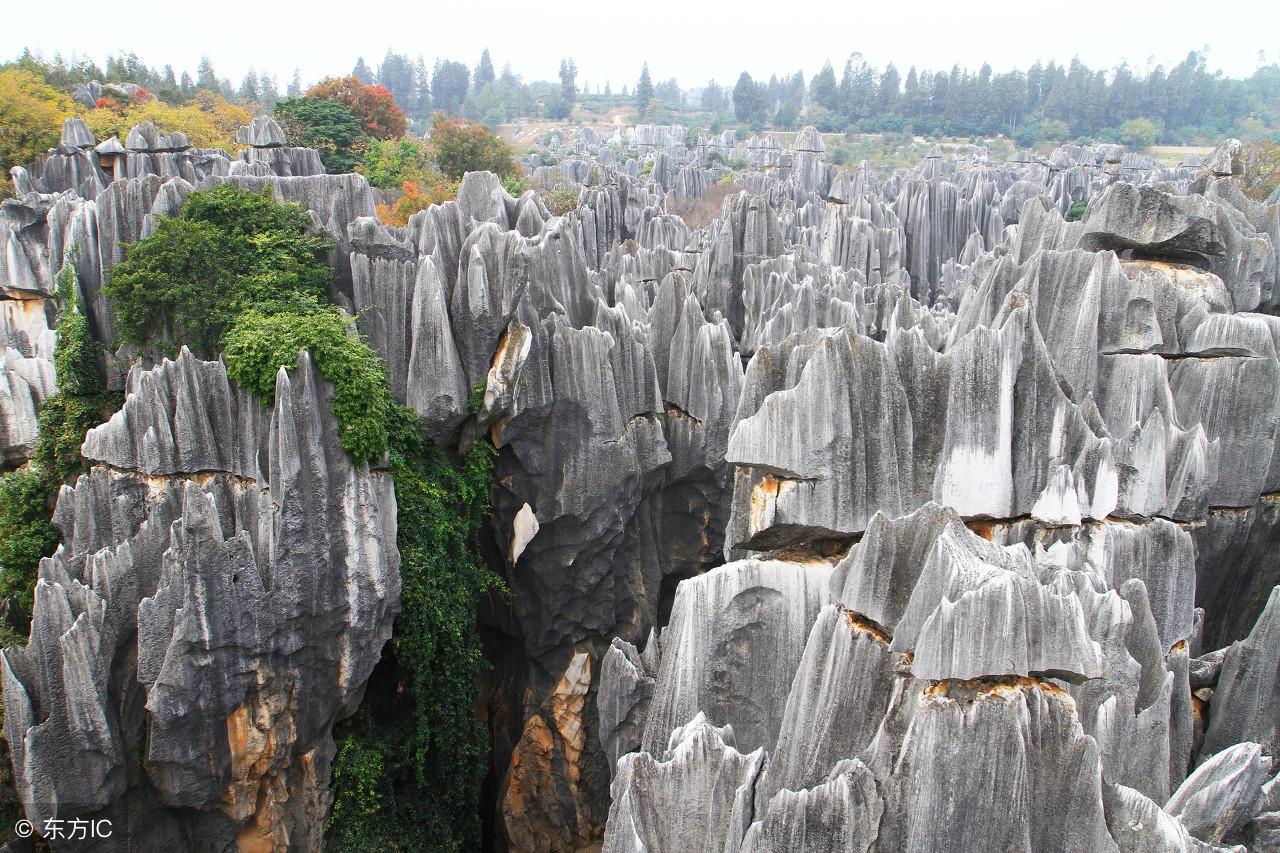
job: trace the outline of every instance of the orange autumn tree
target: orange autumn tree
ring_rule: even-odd
[[[381,85],[367,85],[353,75],[341,78],[325,78],[306,92],[306,96],[320,98],[337,102],[348,108],[361,122],[363,129],[368,135],[378,139],[388,139],[403,136],[406,129],[406,116],[386,87]]]
[[[388,224],[403,227],[412,215],[434,204],[441,204],[457,197],[458,182],[435,181],[421,185],[413,181],[407,180],[402,183],[402,195],[391,204],[380,204],[375,207],[379,219]]]

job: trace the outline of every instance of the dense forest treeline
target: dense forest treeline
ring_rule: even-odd
[[[873,68],[855,53],[838,76],[829,63],[806,85],[800,73],[759,84],[744,72],[730,94],[711,86],[703,92],[704,105],[715,108],[729,97],[738,120],[754,126],[795,124],[799,117],[823,130],[836,131],[854,126],[863,131],[900,131],[909,126],[915,133],[929,135],[983,136],[1005,134],[1027,145],[1042,138],[1058,141],[1083,137],[1120,142],[1124,122],[1145,119],[1151,123],[1158,141],[1173,143],[1232,134],[1264,137],[1280,124],[1280,66],[1267,65],[1245,80],[1229,79],[1208,70],[1204,54],[1193,52],[1167,72],[1162,65],[1140,74],[1125,64],[1110,70],[1091,69],[1076,58],[1067,65],[1037,63],[1028,70],[994,73],[988,64],[975,73],[956,66],[947,71],[919,71],[912,66],[904,77],[892,63],[883,69]]]
[[[1233,79],[1209,70],[1204,52],[1192,52],[1170,69],[1160,64],[1139,72],[1125,63],[1110,69],[1091,68],[1077,59],[996,73],[985,63],[977,72],[955,66],[947,70],[877,68],[855,52],[838,72],[829,62],[808,81],[800,71],[756,81],[744,70],[732,87],[713,81],[697,88],[683,88],[673,79],[654,81],[646,64],[634,85],[615,93],[608,84],[580,88],[576,63],[569,57],[561,62],[558,81],[527,83],[507,65],[497,72],[487,49],[474,66],[443,58],[429,67],[425,60],[389,51],[376,66],[360,58],[349,73],[365,83],[383,85],[408,116],[414,129],[421,129],[435,110],[493,125],[522,118],[566,119],[626,109],[638,119],[717,127],[735,123],[753,129],[792,130],[809,123],[824,131],[905,132],[933,136],[1009,136],[1021,144],[1082,139],[1136,144],[1205,142],[1233,134],[1249,141],[1274,140],[1280,127],[1280,64],[1261,65],[1248,79]],[[109,57],[101,67],[91,60],[44,59],[28,52],[10,66],[28,67],[65,92],[91,80],[138,83],[165,103],[185,103],[201,90],[217,93],[234,103],[271,107],[279,98],[300,96],[304,86],[297,70],[283,87],[273,75],[251,69],[238,84],[218,75],[208,58],[202,58],[194,74],[167,66],[156,69],[132,53]]]

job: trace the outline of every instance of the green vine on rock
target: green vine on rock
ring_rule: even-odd
[[[75,268],[68,262],[57,275],[57,294],[60,304],[54,360],[58,392],[41,402],[38,412],[38,435],[29,464],[0,476],[0,595],[8,604],[7,619],[0,626],[0,643],[7,646],[26,641],[40,559],[52,554],[61,538],[50,521],[59,488],[87,467],[79,452],[87,430],[105,421],[119,406],[120,396],[105,392],[100,369],[102,346],[93,336],[89,321],[80,310]]]
[[[484,725],[473,713],[478,679],[485,666],[476,625],[476,611],[483,596],[502,587],[501,579],[488,568],[478,544],[490,512],[489,475],[498,451],[486,441],[479,441],[457,465],[421,435],[415,413],[397,406],[391,433],[390,468],[396,484],[403,607],[389,646],[357,713],[334,732],[339,746],[333,769],[333,806],[327,826],[326,848],[337,851],[361,851],[378,848],[429,851],[469,851],[481,848],[479,800],[489,746]]]
[[[385,363],[355,329],[354,320],[336,307],[317,308],[306,313],[286,311],[265,315],[253,309],[240,314],[223,338],[228,377],[262,397],[270,398],[274,392],[278,368],[295,366],[300,349],[309,349],[319,372],[334,385],[332,408],[339,423],[342,445],[358,462],[375,461],[388,450],[388,425],[393,405]]]
[[[469,396],[468,403],[468,410],[473,414],[483,412],[485,404],[484,400],[487,389],[487,379],[480,381],[472,390]]]
[[[39,468],[29,466],[0,476],[0,596],[7,600],[10,611],[7,619],[0,623],[0,643],[7,647],[25,642],[26,632],[21,630],[21,622],[29,619],[33,605],[33,596],[39,560],[53,552],[59,541],[59,534],[51,523],[47,502],[49,493],[48,482]]]

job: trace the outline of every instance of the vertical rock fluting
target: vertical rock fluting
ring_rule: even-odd
[[[4,651],[5,732],[13,757],[17,787],[28,816],[39,825],[51,817],[108,819],[115,831],[101,849],[320,849],[332,754],[332,725],[355,710],[400,606],[394,489],[387,473],[353,465],[342,447],[330,408],[330,389],[303,352],[294,371],[280,370],[274,406],[264,406],[228,381],[222,363],[200,361],[184,350],[179,359],[130,374],[125,405],[109,422],[89,432],[82,451],[93,467],[60,494],[55,520],[65,535],[60,550],[41,564],[30,644]]]
[[[394,394],[423,416],[435,441],[464,448],[485,432],[497,447],[492,531],[512,596],[481,615],[496,667],[481,697],[493,736],[494,844],[513,850],[574,851],[600,840],[606,850],[1205,850],[1275,838],[1280,796],[1268,775],[1275,747],[1274,608],[1280,326],[1276,319],[1277,207],[1245,200],[1227,170],[1158,169],[1110,150],[1073,146],[996,165],[974,146],[897,172],[835,169],[811,128],[788,151],[770,137],[703,136],[690,149],[682,129],[652,126],[552,141],[561,165],[530,178],[578,191],[577,209],[554,217],[534,192],[511,199],[492,175],[468,174],[456,201],[428,208],[400,229],[379,224],[362,178],[308,174],[309,155],[287,153],[267,122],[246,128],[242,161],[198,174],[180,140],[141,129],[126,159],[156,173],[61,196],[25,195],[7,218],[24,252],[8,290],[46,296],[73,222],[95,222],[86,305],[119,250],[191,187],[225,180],[301,202],[337,237],[335,299],[360,311],[360,328],[388,362]],[[257,566],[261,584],[243,599],[274,614],[268,501],[278,476],[240,427],[212,432],[218,456],[150,470],[177,452],[164,418],[138,415],[112,439],[111,453],[59,503],[66,541],[41,588],[42,634],[10,663],[12,688],[32,697],[73,677],[104,702],[62,705],[63,730],[89,753],[74,792],[108,809],[165,811],[180,801],[218,838],[318,838],[330,723],[354,702],[341,691],[312,707],[284,670],[311,653],[347,672],[348,627],[322,619],[287,650],[259,648],[257,626],[217,622],[225,649],[203,660],[237,704],[165,669],[191,648],[178,618],[197,566]],[[160,553],[117,597],[138,603],[127,620],[75,590],[53,609],[48,584],[106,584],[124,542],[130,557]],[[751,163],[699,228],[668,205],[702,199],[728,169],[703,166],[710,151]],[[150,717],[158,759],[143,782],[121,770]],[[227,744],[211,758],[182,748],[179,709],[199,721],[191,736]],[[105,648],[143,627],[157,645],[134,663]],[[8,338],[29,359],[43,328],[30,314]],[[53,719],[54,703],[39,698],[11,710],[20,721]],[[85,175],[72,144],[48,174]],[[1084,222],[1066,223],[1061,213],[1089,195]],[[157,819],[166,840],[190,828]],[[378,601],[376,583],[349,602]],[[296,601],[326,600],[323,584]]]
[[[974,173],[935,157],[892,192],[914,294],[938,306],[880,314],[885,291],[868,286],[877,253],[859,248],[852,291],[820,266],[831,239],[808,238],[818,266],[756,264],[744,278],[742,348],[752,353],[726,451],[734,482],[725,556],[782,548],[796,578],[828,543],[858,541],[837,564],[807,623],[808,641],[799,660],[783,652],[797,632],[790,611],[806,599],[793,589],[708,653],[682,625],[716,626],[732,608],[709,601],[687,613],[694,587],[741,570],[736,562],[682,585],[672,623],[644,646],[648,663],[628,646],[614,647],[601,687],[602,736],[618,753],[607,841],[619,849],[670,849],[639,816],[721,779],[723,760],[702,760],[692,778],[636,779],[633,767],[676,759],[679,728],[699,713],[697,725],[732,727],[737,750],[765,749],[749,819],[720,813],[724,849],[809,850],[837,844],[875,850],[1197,850],[1270,837],[1273,806],[1268,784],[1275,727],[1273,604],[1261,607],[1279,578],[1268,553],[1279,384],[1274,317],[1249,312],[1269,304],[1276,280],[1268,214],[1210,178],[1185,179],[1180,190],[1115,183],[1093,200],[1082,225],[1065,224],[1053,209],[1074,185],[1064,181],[1035,193],[1036,169],[1025,168],[1017,204],[1008,205]],[[761,735],[755,709],[783,701],[785,709]],[[959,278],[939,293],[943,262],[963,254]],[[1200,662],[1189,655],[1239,637],[1243,641]],[[778,661],[793,661],[789,686],[771,675]],[[1258,770],[1239,770],[1235,753],[1248,748]],[[985,195],[1002,213],[965,205]],[[1006,230],[1004,213],[1021,213],[1022,223]],[[752,584],[751,594],[763,602],[768,585]],[[856,195],[837,179],[841,203]]]

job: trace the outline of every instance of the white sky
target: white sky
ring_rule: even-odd
[[[803,69],[807,81],[829,58],[838,72],[849,53],[859,50],[874,66],[895,62],[904,75],[911,64],[939,71],[956,63],[975,70],[986,60],[998,71],[1052,59],[1065,64],[1076,54],[1089,66],[1110,68],[1125,60],[1140,71],[1151,61],[1169,67],[1208,45],[1208,66],[1235,77],[1251,75],[1265,48],[1267,61],[1280,61],[1280,1],[1236,0],[1217,9],[1202,0],[1075,0],[1065,3],[1030,0],[989,0],[980,4],[954,0],[842,0],[808,3],[676,0],[556,2],[417,2],[397,10],[398,3],[315,0],[306,4],[267,2],[127,4],[63,0],[51,8],[28,0],[7,0],[0,14],[0,59],[15,58],[25,45],[46,55],[88,55],[100,62],[111,52],[134,50],[148,64],[193,72],[201,54],[208,54],[220,76],[238,82],[250,65],[276,73],[282,90],[296,65],[307,84],[327,74],[347,74],[361,54],[374,68],[388,47],[413,57],[458,59],[473,67],[486,46],[498,71],[506,61],[526,80],[555,79],[561,56],[575,57],[579,86],[611,81],[615,91],[634,84],[646,59],[656,82],[673,76],[687,89],[714,79],[731,85],[744,68],[757,77]]]

